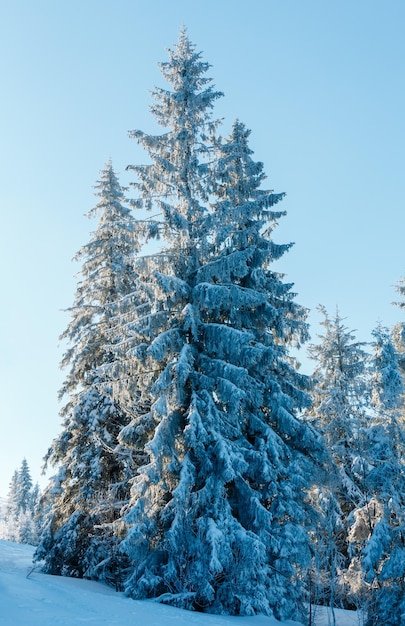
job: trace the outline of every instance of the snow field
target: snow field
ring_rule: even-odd
[[[277,626],[281,623],[273,618],[263,616],[247,617],[237,617],[196,613],[178,609],[150,601],[138,601],[132,600],[104,585],[93,581],[46,575],[39,572],[37,567],[32,571],[32,563],[33,547],[0,540],[0,626],[7,626],[144,626]],[[356,614],[348,611],[336,610],[336,626],[357,626],[359,622]],[[330,623],[327,612],[323,609],[317,609],[317,626],[325,626]],[[284,626],[299,626],[297,622],[285,621]]]

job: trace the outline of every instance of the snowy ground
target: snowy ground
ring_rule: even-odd
[[[281,626],[278,621],[264,616],[244,617],[217,616],[185,611],[147,601],[133,601],[99,583],[89,581],[44,575],[35,570],[31,574],[33,547],[0,540],[0,626],[9,626],[148,626]],[[336,617],[336,626],[358,626],[359,622],[355,614],[347,611],[338,611]],[[329,622],[328,615],[319,610],[317,614],[317,626],[326,626]],[[298,626],[296,621],[283,622],[283,626]]]

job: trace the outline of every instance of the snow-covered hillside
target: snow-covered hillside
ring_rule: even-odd
[[[30,546],[0,541],[0,626],[79,626],[83,624],[89,626],[176,626],[279,626],[280,622],[264,616],[248,617],[220,616],[189,612],[148,601],[134,601],[99,583],[83,580],[45,575],[32,570],[32,556],[34,549]],[[346,611],[337,611],[337,626],[357,626],[359,622],[356,614]],[[328,615],[318,610],[317,626],[328,625]],[[283,626],[293,626],[296,622],[286,621]]]

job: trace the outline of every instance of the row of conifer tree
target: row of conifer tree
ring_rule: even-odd
[[[102,172],[96,188],[98,201],[90,216],[98,216],[98,227],[76,257],[81,264],[81,275],[64,338],[67,348],[61,365],[68,371],[61,391],[63,424],[45,459],[57,470],[42,498],[43,528],[36,554],[48,573],[105,580],[135,598],[151,598],[183,608],[227,614],[274,614],[278,619],[303,618],[305,604],[363,608],[370,625],[399,625],[405,610],[405,523],[403,367],[403,324],[390,331],[379,325],[374,332],[371,347],[358,342],[337,311],[332,317],[322,308],[324,332],[318,343],[309,347],[315,366],[313,378],[300,373],[294,353],[309,337],[306,308],[297,303],[293,287],[273,266],[291,246],[275,242],[272,234],[284,212],[278,208],[284,196],[263,187],[265,176],[262,163],[254,161],[246,127],[236,120],[228,137],[221,136],[222,123],[213,117],[214,102],[221,96],[206,75],[209,68],[182,29],[178,42],[160,68],[169,87],[154,89],[151,111],[163,132],[153,135],[137,130],[129,133],[146,150],[147,165],[130,165],[132,193],[121,185],[110,161]],[[397,288],[405,296],[404,281]]]

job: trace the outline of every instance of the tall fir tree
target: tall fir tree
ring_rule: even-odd
[[[220,94],[213,90],[206,75],[208,67],[183,31],[167,62],[160,67],[172,90],[156,89],[152,111],[166,132],[156,137],[136,130],[132,135],[147,149],[151,164],[131,167],[138,177],[137,188],[146,209],[159,209],[167,246],[155,255],[139,259],[137,268],[150,309],[133,327],[139,341],[132,353],[141,402],[151,408],[121,431],[121,438],[129,447],[138,445],[140,434],[146,443],[147,460],[134,481],[129,509],[125,518],[127,533],[121,547],[134,567],[126,586],[127,593],[136,598],[152,597],[184,608],[236,614],[273,613],[282,618],[297,615],[300,595],[298,570],[305,567],[309,552],[305,525],[311,512],[303,496],[311,481],[312,453],[322,453],[322,446],[314,432],[298,420],[295,413],[308,403],[307,378],[297,373],[288,354],[289,343],[307,338],[304,309],[295,303],[291,287],[269,266],[290,247],[273,243],[270,234],[281,214],[273,209],[283,195],[258,189],[264,177],[261,164],[253,162],[247,140],[249,132],[237,122],[228,141],[219,142],[213,136],[212,106]]]
[[[132,474],[130,455],[119,447],[118,434],[128,421],[127,413],[115,402],[113,391],[103,369],[115,359],[113,347],[119,339],[115,320],[122,300],[135,290],[136,278],[133,267],[133,257],[138,248],[137,229],[124,195],[125,189],[121,186],[110,162],[105,167],[96,186],[97,204],[89,213],[89,218],[99,214],[98,226],[89,243],[82,248],[75,258],[82,262],[81,274],[82,278],[77,288],[74,304],[70,310],[71,320],[61,338],[70,343],[61,365],[69,370],[59,398],[68,398],[61,412],[63,419],[62,430],[48,451],[46,461],[58,469],[44,497],[48,511],[48,523],[35,557],[44,560],[46,572],[76,576],[84,576],[109,580],[117,577],[116,540],[113,527],[129,494],[128,481]]]

